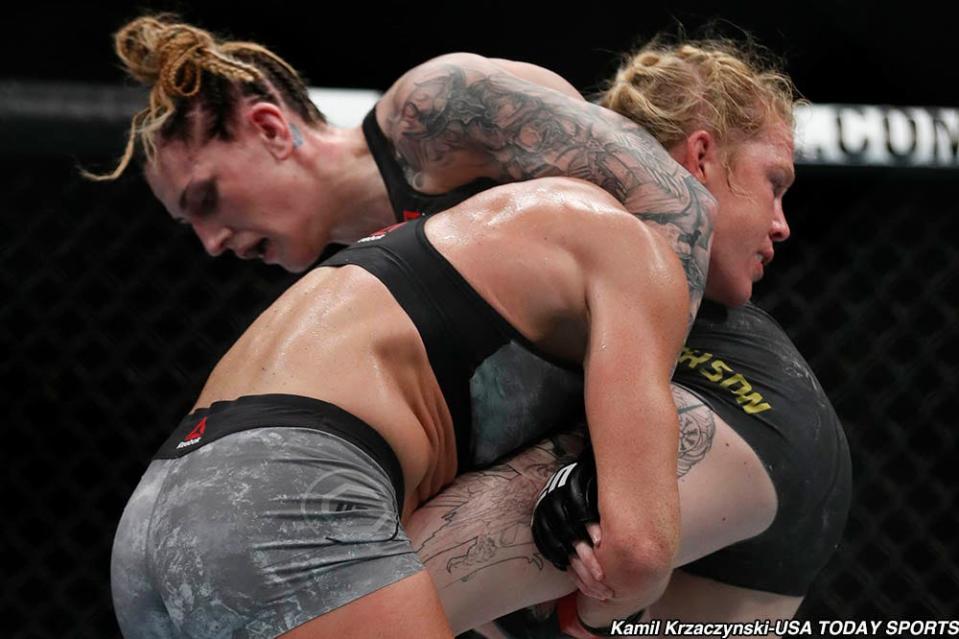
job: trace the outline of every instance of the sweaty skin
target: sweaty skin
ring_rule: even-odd
[[[572,461],[578,448],[561,437],[555,437],[503,464],[458,478],[457,482],[418,511],[407,528],[437,585],[452,625],[457,632],[502,615],[516,607],[555,598],[576,588],[595,597],[609,596],[601,577],[579,579],[578,562],[603,570],[588,551],[564,574],[555,570],[536,553],[528,527],[533,503],[543,484],[561,464]],[[777,120],[752,139],[741,142],[728,154],[731,165],[724,161],[723,148],[707,131],[695,131],[669,152],[714,193],[719,204],[707,295],[730,306],[745,302],[773,256],[773,245],[789,237],[782,199],[794,178],[791,129]],[[680,422],[678,473],[683,525],[680,548],[673,565],[679,566],[765,531],[777,511],[776,494],[761,460],[730,426],[687,390],[672,387]],[[739,620],[768,617],[790,618],[802,598],[751,590],[676,571],[662,599],[650,611],[658,618]],[[596,609],[596,600],[580,598],[581,604]],[[641,605],[622,610],[619,617],[629,615]],[[752,495],[750,501],[738,498],[744,492]]]
[[[320,268],[304,277],[262,314],[217,365],[196,403],[197,407],[250,394],[285,393],[325,399],[358,416],[379,431],[398,454],[409,491],[407,509],[433,494],[455,476],[455,452],[450,418],[414,325],[377,279],[358,267]],[[499,312],[533,342],[555,356],[573,361],[602,357],[608,346],[590,346],[590,328],[611,331],[596,322],[603,305],[587,310],[585,303],[593,294],[610,307],[624,302],[612,298],[604,278],[610,278],[600,257],[616,251],[596,235],[621,226],[639,238],[631,246],[623,243],[623,272],[651,295],[665,295],[669,303],[638,312],[630,328],[647,316],[658,324],[667,324],[676,308],[686,306],[668,292],[675,279],[674,263],[660,240],[624,213],[619,205],[597,188],[575,180],[555,179],[531,184],[506,185],[483,194],[427,223],[427,234],[436,247]],[[670,328],[649,342],[666,356],[678,351],[682,329]],[[647,301],[638,298],[628,303],[642,305]],[[592,391],[608,396],[605,388]]]
[[[672,158],[652,136],[631,121],[601,107],[585,102],[577,91],[555,73],[532,65],[460,53],[439,57],[409,71],[389,89],[377,107],[377,119],[385,134],[391,139],[411,185],[424,193],[443,193],[482,176],[504,182],[559,175],[583,178],[603,188],[665,238],[682,263],[690,292],[690,324],[698,308],[705,285],[715,203],[708,191]]]
[[[684,337],[688,304],[681,266],[664,241],[597,187],[572,179],[550,179],[495,188],[426,223],[426,234],[435,247],[504,318],[532,342],[554,357],[583,362],[586,380],[585,405],[598,463],[601,510],[613,513],[602,521],[605,543],[598,556],[608,567],[607,582],[625,597],[654,600],[663,590],[678,539],[678,514],[675,453],[679,432],[667,382]],[[359,267],[319,268],[291,288],[253,324],[215,368],[197,403],[198,407],[244,395],[275,393],[296,394],[332,402],[365,421],[383,436],[398,456],[408,490],[405,515],[452,480],[457,472],[452,423],[415,327],[378,280]],[[648,419],[640,429],[630,417],[641,408]],[[635,467],[643,467],[645,480],[637,490]]]

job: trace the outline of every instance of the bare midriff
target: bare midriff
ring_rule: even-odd
[[[455,437],[451,417],[416,327],[380,281],[360,267],[348,266],[337,268],[319,268],[302,278],[253,323],[215,368],[197,402],[197,408],[243,396],[277,393],[298,395],[322,400],[337,406],[367,423],[388,442],[401,464],[406,488],[404,517],[454,478],[457,470]]]

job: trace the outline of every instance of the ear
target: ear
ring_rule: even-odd
[[[274,104],[267,102],[256,102],[249,107],[246,116],[248,122],[253,128],[258,138],[276,159],[283,160],[290,156],[296,147],[293,123],[289,121],[281,108]]]
[[[673,157],[691,173],[700,183],[705,184],[708,176],[713,167],[711,166],[717,158],[717,150],[715,138],[710,132],[702,129],[693,132],[675,146],[672,153]]]

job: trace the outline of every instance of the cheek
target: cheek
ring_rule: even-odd
[[[764,238],[769,234],[772,224],[774,202],[770,196],[757,195],[749,198],[743,197],[730,212],[721,231],[726,233],[728,239],[744,250],[754,251],[758,248],[757,243],[762,243]]]
[[[750,233],[749,224],[751,217],[749,213],[750,201],[731,195],[720,201],[720,213],[717,217],[714,229],[714,245],[721,248],[725,252],[734,251],[736,247],[740,245],[744,236]]]

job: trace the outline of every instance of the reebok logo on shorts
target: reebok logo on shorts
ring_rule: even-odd
[[[177,449],[179,449],[199,443],[205,433],[207,417],[203,417],[195,426],[187,436],[177,445]]]

